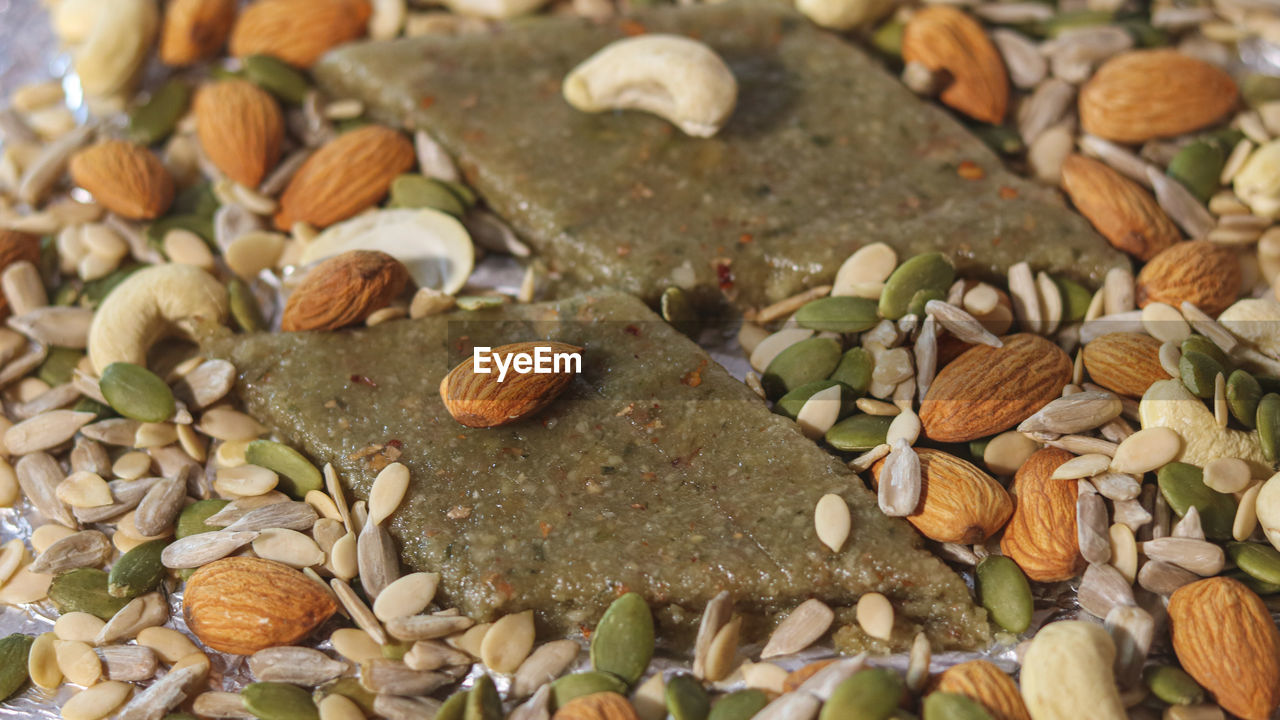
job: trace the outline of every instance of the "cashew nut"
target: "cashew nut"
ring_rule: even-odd
[[[84,43],[73,52],[74,66],[85,94],[92,96],[107,96],[124,89],[133,79],[149,54],[159,26],[159,15],[156,0],[116,0],[96,12],[92,29],[88,31]]]
[[[1240,338],[1250,342],[1259,350],[1273,358],[1280,358],[1280,334],[1275,329],[1280,326],[1280,303],[1266,299],[1242,299],[1219,314],[1218,322]]]
[[[1261,450],[1256,431],[1246,432],[1219,426],[1213,414],[1202,401],[1190,393],[1179,380],[1171,379],[1154,382],[1145,393],[1139,405],[1139,417],[1143,428],[1156,427],[1167,427],[1174,430],[1182,437],[1184,444],[1181,455],[1176,459],[1201,467],[1217,457],[1239,458],[1247,462],[1256,478],[1271,475],[1271,467]]]
[[[660,34],[650,34],[616,41],[605,47],[577,66],[563,81],[563,94],[567,102],[577,109],[592,113],[618,109],[633,109],[646,111],[667,119],[690,136],[710,137],[720,129],[734,109],[738,90],[736,79],[724,61],[707,45],[684,37]]]
[[[90,359],[99,375],[110,363],[121,361],[145,365],[148,349],[162,337],[187,334],[180,322],[186,320],[224,321],[228,313],[229,303],[227,291],[214,277],[193,265],[167,264],[146,268],[132,274],[109,294],[98,309],[89,330],[88,346]]]
[[[797,0],[796,7],[815,24],[824,27],[843,31],[852,29],[874,21],[886,14],[895,4],[889,0]]]
[[[1116,651],[1112,638],[1102,626],[1086,621],[1060,621],[1044,626],[1033,638],[1023,660],[1021,671],[1021,692],[1030,715],[1037,720],[1072,720],[1086,716],[1094,720],[1125,720],[1127,716],[1112,672]]]

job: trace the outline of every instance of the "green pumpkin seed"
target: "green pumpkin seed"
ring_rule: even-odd
[[[189,230],[204,239],[207,243],[211,243],[213,238],[213,226],[211,217],[193,214],[174,214],[156,221],[147,226],[144,232],[144,237],[149,246],[163,253],[163,241],[168,232],[175,229]]]
[[[111,596],[108,590],[108,574],[104,571],[94,568],[79,568],[61,574],[54,578],[48,590],[48,596],[60,613],[85,612],[108,621],[130,600]]]
[[[28,659],[30,650],[35,638],[32,636],[16,633],[0,639],[0,702],[6,701],[25,685],[29,678],[28,669]]]
[[[998,126],[981,123],[966,123],[966,127],[985,144],[999,154],[1008,156],[1021,155],[1026,149],[1025,143],[1019,132],[1014,128],[1002,125]]]
[[[323,477],[318,469],[301,453],[289,446],[269,440],[254,440],[246,447],[245,456],[247,462],[276,472],[279,477],[278,489],[298,500],[302,500],[309,491],[321,489],[324,485]]]
[[[261,720],[319,720],[318,709],[310,693],[298,686],[274,682],[255,682],[246,686],[241,693],[245,709]]]
[[[305,76],[294,68],[270,55],[254,54],[243,58],[244,69],[247,79],[287,103],[302,104],[311,88]]]
[[[373,705],[376,695],[360,684],[358,677],[344,677],[316,689],[312,696],[314,702],[318,705],[321,700],[332,694],[341,695],[359,706],[366,716],[371,717],[375,716]],[[459,720],[461,716],[459,714],[454,720]],[[440,718],[444,716],[436,716]]]
[[[667,288],[663,293],[660,300],[660,309],[662,317],[677,330],[687,336],[696,338],[700,329],[700,320],[687,293],[681,288],[673,286]]]
[[[1230,542],[1225,548],[1228,557],[1241,571],[1262,582],[1271,585],[1280,585],[1280,551],[1269,545],[1245,542]]]
[[[502,720],[503,716],[502,700],[490,676],[486,674],[482,674],[477,678],[473,687],[468,695],[463,715],[463,720]]]
[[[1280,585],[1263,582],[1242,571],[1237,569],[1225,572],[1224,571],[1223,576],[1234,579],[1244,584],[1257,594],[1262,595],[1268,595],[1280,593]]]
[[[1160,700],[1171,705],[1190,705],[1202,703],[1205,697],[1203,688],[1187,673],[1179,667],[1164,665],[1151,665],[1144,671],[1143,680],[1152,693]]]
[[[62,385],[71,381],[75,369],[84,356],[84,352],[64,347],[55,346],[50,348],[48,355],[39,368],[37,375],[41,380],[52,386]]]
[[[1202,470],[1196,466],[1180,462],[1172,462],[1161,468],[1157,474],[1159,489],[1172,510],[1180,517],[1185,514],[1190,507],[1195,506],[1199,513],[1202,527],[1207,537],[1215,539],[1231,539],[1236,506],[1233,496],[1216,491],[1204,484]]]
[[[463,720],[468,698],[471,693],[467,690],[461,690],[449,696],[438,710],[433,720]]]
[[[775,399],[790,391],[807,383],[826,378],[836,369],[842,357],[840,343],[832,338],[820,337],[813,337],[794,344],[779,353],[767,367],[761,380],[766,393],[771,399]]]
[[[1033,609],[1033,598],[1027,579],[1017,564],[1005,556],[989,555],[978,564],[976,570],[976,585],[981,604],[1000,627],[1016,635],[1024,632],[1030,625]]]
[[[238,327],[245,332],[259,332],[267,329],[259,303],[251,289],[244,281],[237,277],[233,277],[228,283],[229,300],[230,312]]]
[[[1253,376],[1243,370],[1238,369],[1233,371],[1227,379],[1226,386],[1226,399],[1230,413],[1235,419],[1247,428],[1254,428],[1256,424],[1257,409],[1262,396],[1261,386]]]
[[[79,298],[80,294],[80,290],[77,285],[71,282],[67,282],[57,287],[50,302],[56,306],[66,307],[73,306]]]
[[[407,643],[388,642],[388,643],[381,645],[381,653],[383,658],[397,661],[402,660],[413,644]]]
[[[1178,181],[1203,203],[1207,203],[1209,199],[1222,186],[1219,179],[1227,156],[1220,147],[1205,141],[1195,141],[1183,147],[1172,159],[1167,170],[1167,175]]]
[[[747,689],[734,692],[724,696],[715,703],[710,712],[707,720],[749,720],[769,703],[768,697],[763,691],[755,689]]]
[[[1262,74],[1252,73],[1245,76],[1241,83],[1240,91],[1247,104],[1252,108],[1256,108],[1261,105],[1276,100],[1280,100],[1280,77]]]
[[[436,180],[453,193],[466,209],[470,209],[478,203],[479,199],[474,190],[464,183],[458,181]]]
[[[1114,18],[1114,12],[1106,10],[1077,10],[1059,13],[1043,24],[1044,33],[1050,37],[1054,37],[1067,30],[1110,24]]]
[[[863,414],[854,414],[831,427],[824,436],[825,442],[838,450],[848,452],[864,452],[886,442],[887,431],[894,417]]]
[[[175,538],[180,539],[192,535],[220,530],[220,527],[207,525],[205,521],[228,505],[230,501],[223,499],[206,499],[197,501],[185,507],[181,512],[177,521],[175,531]]]
[[[857,333],[874,327],[879,320],[876,300],[850,296],[837,296],[818,299],[805,304],[795,314],[795,320],[802,327],[822,331],[841,333]]]
[[[870,668],[859,671],[838,686],[823,707],[818,720],[886,720],[897,710],[904,688],[902,681],[897,672],[886,668]]]
[[[174,214],[193,215],[211,220],[220,206],[217,196],[213,191],[213,184],[207,180],[190,186],[184,189],[177,194],[170,212]]]
[[[690,675],[681,674],[674,677],[666,683],[665,695],[668,712],[674,720],[707,720],[710,710],[710,699],[702,684]]]
[[[888,56],[896,58],[901,56],[902,40],[905,28],[905,23],[897,20],[888,20],[880,25],[874,32],[871,39],[872,45],[877,49]]]
[[[935,288],[926,288],[916,292],[912,297],[907,310],[907,315],[914,315],[921,318],[925,317],[927,303],[934,300],[943,301],[946,297],[946,291]]]
[[[128,264],[101,278],[85,283],[78,303],[83,307],[93,308],[100,304],[106,297],[113,290],[133,273],[144,267],[140,264]]]
[[[626,695],[628,684],[612,673],[597,671],[590,671],[563,676],[551,683],[551,708],[556,709],[579,697],[601,692],[611,692]]]
[[[1061,293],[1064,301],[1063,322],[1078,322],[1083,320],[1094,295],[1084,286],[1066,277],[1057,276],[1053,278]]]
[[[101,376],[99,386],[106,400],[114,410],[124,417],[151,423],[163,422],[173,415],[175,408],[175,400],[169,387],[159,376],[142,366],[125,362],[114,362],[107,366]]]
[[[1179,360],[1179,369],[1182,382],[1193,394],[1200,398],[1209,399],[1213,398],[1215,393],[1215,379],[1218,374],[1225,374],[1224,367],[1208,355],[1197,351],[1193,350],[1188,352],[1184,352]]]
[[[113,597],[131,599],[155,589],[165,576],[165,569],[161,561],[161,553],[168,544],[167,539],[158,539],[143,543],[131,549],[112,565],[108,577],[108,593]]]
[[[1135,18],[1118,21],[1117,25],[1133,36],[1138,46],[1144,48],[1164,47],[1170,45],[1170,36],[1164,29],[1155,27],[1148,23]]]
[[[978,463],[982,463],[987,448],[994,437],[978,438],[970,442],[968,446],[970,455],[973,460]]]
[[[941,692],[933,692],[925,698],[923,705],[922,720],[992,720],[990,715],[983,706],[966,696],[957,693]]]
[[[190,88],[181,78],[172,78],[152,94],[147,103],[134,107],[129,116],[129,137],[133,142],[143,145],[152,145],[162,140],[171,134],[179,120],[186,111],[190,100]]]
[[[454,193],[441,183],[416,173],[408,173],[397,176],[391,183],[388,207],[417,209],[424,208],[437,210],[460,218],[467,209]]]
[[[604,614],[593,635],[590,647],[590,659],[594,670],[610,673],[630,685],[640,679],[647,669],[654,650],[654,625],[651,611],[642,597],[633,591],[624,595],[613,602]]]
[[[925,253],[909,258],[895,269],[887,280],[879,301],[879,311],[883,317],[893,320],[897,320],[906,315],[914,297],[920,290],[931,289],[945,293],[954,281],[954,268],[950,261],[942,253]]]
[[[1194,334],[1187,337],[1181,345],[1180,349],[1183,354],[1194,351],[1209,355],[1212,359],[1225,368],[1230,366],[1230,362],[1226,355],[1217,345],[1207,338],[1203,336]]]
[[[831,387],[838,386],[842,388],[841,395],[842,403],[841,416],[853,411],[856,395],[845,385],[834,380],[826,379],[805,384],[789,392],[783,396],[775,403],[774,410],[792,419],[796,418],[803,405],[816,393]]]
[[[71,408],[77,412],[89,412],[96,415],[95,421],[107,418],[115,415],[114,411],[108,406],[102,404],[90,398],[82,397]]]
[[[1259,442],[1265,458],[1270,462],[1274,463],[1280,455],[1280,394],[1268,393],[1260,400],[1256,415],[1256,424]]]
[[[844,353],[834,371],[830,374],[829,379],[839,382],[850,388],[855,397],[861,397],[866,394],[872,380],[874,361],[869,352],[859,346],[850,349]]]

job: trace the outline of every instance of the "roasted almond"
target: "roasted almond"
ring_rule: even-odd
[[[638,720],[638,713],[625,696],[613,692],[598,692],[573,699],[559,708],[552,717],[552,720]]]
[[[237,5],[236,0],[171,0],[165,8],[159,47],[160,60],[169,66],[185,66],[215,56],[226,41],[235,19]]]
[[[1136,298],[1139,308],[1153,302],[1162,302],[1177,308],[1185,301],[1192,303],[1205,313],[1215,316],[1235,302],[1241,292],[1242,274],[1239,256],[1233,248],[1221,246],[1206,240],[1193,240],[1176,244],[1156,255],[1142,268],[1136,279]]]
[[[284,121],[279,106],[271,95],[246,80],[230,79],[207,85],[198,92],[195,102],[198,139],[209,160],[232,180],[248,188],[255,188],[279,160],[284,134]]]
[[[374,205],[386,195],[394,178],[413,167],[416,161],[413,144],[401,133],[385,126],[369,125],[342,134],[322,147],[305,162],[289,183],[280,200],[280,210],[275,217],[276,228],[288,231],[296,221],[304,221],[320,229],[350,217]]]
[[[991,716],[993,720],[1031,720],[1016,683],[1011,677],[991,662],[983,660],[973,660],[949,667],[938,677],[934,691],[965,695],[981,705]]]
[[[923,480],[919,507],[905,518],[924,535],[937,542],[950,542],[970,545],[983,542],[1001,529],[1012,514],[1013,504],[1006,490],[993,478],[971,463],[940,450],[920,448],[916,450],[920,461]],[[872,467],[873,478],[877,486],[884,462],[883,458]]]
[[[235,23],[230,40],[230,53],[237,58],[253,54],[267,54],[301,68],[308,68],[329,49],[364,35],[371,10],[368,0],[257,0],[244,9]]]
[[[1083,129],[1091,134],[1122,143],[1139,143],[1155,138],[1177,136],[1215,124],[1235,106],[1238,98],[1237,85],[1227,73],[1208,63],[1170,49],[1127,51],[1112,58],[1102,65],[1079,93],[1079,111]]]
[[[1054,582],[1073,578],[1083,569],[1085,562],[1079,551],[1076,516],[1076,482],[1051,479],[1054,470],[1074,456],[1069,452],[1055,448],[1044,448],[1033,454],[1016,473],[1013,488],[1014,510],[1005,530],[1000,546],[1003,553],[1015,561],[1030,579],[1042,582]]]
[[[172,177],[158,158],[146,148],[122,140],[108,140],[78,152],[71,159],[69,169],[74,182],[92,194],[95,200],[109,210],[129,219],[149,220],[164,214],[172,202],[175,190]]]
[[[1152,383],[1170,378],[1159,360],[1160,341],[1144,333],[1118,332],[1099,336],[1083,347],[1083,362],[1090,379],[1097,384],[1118,394],[1140,399]]]
[[[1099,161],[1073,153],[1062,165],[1062,186],[1077,208],[1114,247],[1144,261],[1180,241],[1182,237],[1177,227],[1158,204],[1153,196],[1140,186]]]
[[[457,421],[469,427],[492,427],[517,421],[539,411],[553,401],[565,389],[576,374],[561,367],[559,372],[517,372],[513,358],[541,353],[550,356],[581,353],[582,348],[554,341],[535,341],[509,344],[493,348],[488,373],[476,372],[474,355],[458,365],[443,378],[440,385],[440,394],[445,407]],[[511,369],[502,381],[497,366],[503,362],[512,363]]]
[[[395,258],[383,252],[354,250],[346,252],[324,261],[311,270],[287,301],[282,320],[282,330],[288,332],[308,330],[333,330],[361,322],[374,312],[385,307],[402,292],[409,279],[407,268]]]
[[[971,347],[939,371],[922,402],[919,414],[926,436],[940,442],[965,442],[999,433],[1016,425],[1059,395],[1071,377],[1072,361],[1058,346],[1042,337],[1029,334],[1016,334],[1003,338],[1003,346],[997,349],[983,344]]]
[[[941,101],[954,109],[982,122],[1000,124],[1005,116],[1009,94],[1007,73],[1000,55],[980,25],[963,11],[948,6],[933,5],[914,13],[904,29],[902,39],[902,55],[904,62],[917,62],[934,71],[944,71],[950,76],[950,81],[940,94]]]

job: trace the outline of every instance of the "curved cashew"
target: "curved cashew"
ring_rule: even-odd
[[[159,25],[158,9],[155,0],[116,0],[110,4],[110,9],[97,12],[95,21],[84,42],[74,53],[74,66],[85,94],[92,96],[107,96],[122,90],[131,82],[150,51]]]
[[[1280,333],[1276,332],[1280,318],[1280,304],[1273,300],[1248,298],[1238,301],[1219,315],[1218,322],[1239,337],[1252,343],[1257,349],[1274,358],[1280,358]]]
[[[193,265],[167,264],[146,268],[131,275],[110,293],[98,309],[89,330],[88,346],[90,359],[99,375],[112,362],[122,361],[145,365],[147,352],[154,343],[163,337],[185,334],[178,322],[188,319],[198,319],[221,322],[227,318],[229,303],[227,291],[214,277]]]
[[[1100,720],[1123,720],[1127,716],[1111,669],[1117,653],[1114,642],[1103,626],[1085,621],[1057,621],[1044,626],[1034,637],[1024,656],[1021,674],[1021,692],[1030,714],[1039,720],[1068,720],[1082,716],[1081,708],[1088,708],[1088,716]]]
[[[707,45],[684,37],[660,34],[651,34],[615,41],[585,60],[566,76],[562,90],[567,103],[580,110],[593,113],[616,109],[633,109],[646,111],[667,119],[690,136],[710,137],[720,129],[734,109],[738,90],[736,79],[724,61]]]
[[[1172,379],[1154,382],[1145,393],[1139,405],[1139,415],[1142,427],[1166,427],[1174,430],[1183,438],[1184,446],[1178,460],[1201,467],[1217,457],[1238,458],[1248,463],[1255,477],[1265,477],[1271,474],[1270,464],[1262,452],[1256,431],[1247,432],[1218,426],[1213,414],[1202,401],[1190,393],[1180,380]]]

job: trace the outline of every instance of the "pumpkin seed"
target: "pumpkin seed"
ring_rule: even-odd
[[[261,720],[319,720],[319,713],[311,694],[297,686],[275,682],[255,682],[246,686],[241,693],[245,709]]]
[[[240,329],[245,332],[258,332],[268,329],[259,303],[250,286],[238,277],[233,277],[228,281],[229,305],[232,317]]]
[[[492,678],[487,674],[481,674],[475,681],[473,687],[468,695],[463,714],[463,720],[500,720],[504,717],[502,702]]]
[[[216,531],[222,528],[207,524],[206,520],[216,514],[230,504],[230,501],[223,499],[200,500],[185,507],[179,515],[175,529],[175,538],[180,539],[197,534]]]
[[[1157,474],[1159,489],[1171,509],[1180,516],[1184,515],[1189,507],[1195,506],[1200,514],[1202,527],[1207,537],[1215,539],[1231,539],[1236,507],[1235,500],[1229,495],[1215,491],[1204,484],[1202,470],[1196,466],[1180,462],[1172,462],[1161,468]]]
[[[1262,388],[1255,378],[1244,370],[1233,370],[1227,379],[1226,390],[1226,399],[1229,411],[1234,418],[1247,428],[1251,429],[1255,427],[1258,406],[1262,397]]]
[[[744,689],[727,694],[716,702],[706,720],[749,720],[764,708],[769,702],[768,696],[762,691],[757,689]]]
[[[76,367],[84,356],[83,352],[69,348],[55,346],[50,348],[47,356],[37,372],[37,377],[52,386],[62,385],[71,382]]]
[[[1258,433],[1258,440],[1265,458],[1274,464],[1280,456],[1280,394],[1268,393],[1262,397],[1259,403],[1256,415],[1256,425]]]
[[[1151,665],[1145,671],[1142,679],[1153,695],[1162,701],[1171,705],[1191,705],[1203,702],[1205,698],[1204,690],[1191,676],[1179,667],[1164,665]]]
[[[838,686],[823,707],[818,720],[887,720],[897,708],[904,689],[902,681],[895,671],[885,668],[870,668],[859,671]]]
[[[991,715],[979,704],[969,697],[958,693],[942,692],[933,692],[924,699],[922,710],[922,720],[991,720]]]
[[[628,684],[617,676],[609,672],[597,671],[589,671],[565,676],[557,679],[550,684],[553,709],[557,709],[576,698],[600,692],[613,692],[622,695],[626,694]]]
[[[594,670],[613,674],[628,684],[632,684],[641,678],[649,666],[654,647],[654,623],[649,607],[638,593],[627,593],[613,602],[603,615],[592,637],[590,648],[590,659]],[[557,704],[561,702],[557,696]]]
[[[48,589],[48,595],[60,613],[86,612],[108,622],[127,603],[127,599],[114,597],[108,593],[108,573],[95,568],[79,568],[59,575],[54,578]]]
[[[298,105],[302,104],[311,88],[305,76],[284,62],[272,56],[263,54],[254,54],[243,58],[244,71],[247,79],[287,103]]]
[[[1005,556],[989,555],[977,564],[975,580],[977,592],[982,605],[999,626],[1009,632],[1019,634],[1026,631],[1030,624],[1033,610],[1033,599],[1028,580],[1015,562]]]
[[[1182,342],[1180,348],[1183,353],[1194,351],[1210,356],[1219,366],[1226,367],[1230,365],[1227,355],[1223,351],[1216,343],[1203,335],[1191,335]],[[1188,318],[1189,322],[1195,318]]]
[[[775,402],[774,410],[794,420],[809,399],[819,392],[835,386],[841,386],[841,415],[852,409],[856,400],[854,393],[846,386],[833,379],[826,379],[808,383],[792,390],[784,395]]]
[[[171,390],[161,378],[144,367],[128,362],[114,362],[107,366],[100,377],[99,386],[109,405],[122,416],[144,422],[157,423],[163,422],[173,415],[175,408],[175,401]]]
[[[946,291],[954,282],[954,268],[949,260],[940,253],[925,253],[910,258],[897,267],[887,280],[879,301],[879,311],[883,317],[893,320],[897,320],[909,313],[911,305],[924,298],[920,291],[935,291],[941,294],[928,299],[944,299]]]
[[[825,433],[824,440],[835,449],[848,452],[864,452],[886,443],[887,434],[893,418],[889,416],[862,414],[854,414],[838,423]]]
[[[387,632],[400,640],[430,640],[445,637],[470,628],[474,623],[468,618],[460,616],[415,615],[410,617],[392,618],[386,622]],[[376,623],[376,617],[369,610],[369,619]]]
[[[1085,287],[1068,278],[1061,276],[1055,276],[1054,279],[1060,290],[1064,301],[1063,322],[1079,322],[1083,320],[1092,300],[1092,293]]]
[[[391,182],[388,205],[390,208],[434,209],[459,218],[467,211],[460,199],[442,183],[415,173],[407,173],[398,176]]]
[[[874,327],[878,321],[876,301],[864,298],[851,296],[835,296],[811,301],[800,308],[794,315],[796,322],[802,327],[813,329],[821,332],[858,333]]]
[[[1215,144],[1201,140],[1186,144],[1171,160],[1166,171],[1168,176],[1180,182],[1201,202],[1206,202],[1221,186],[1219,178],[1226,160],[1225,154],[1222,148]]]
[[[660,300],[660,310],[662,317],[678,331],[692,338],[696,338],[701,326],[699,317],[688,294],[681,288],[673,286],[667,288],[662,294]]]
[[[1179,360],[1179,369],[1182,382],[1196,396],[1205,399],[1214,398],[1215,380],[1216,376],[1225,372],[1224,368],[1210,356],[1194,350],[1184,351]]]
[[[173,78],[165,83],[153,93],[147,102],[132,109],[129,115],[129,138],[140,145],[152,145],[169,136],[173,131],[178,121],[186,111],[190,98],[190,88],[181,78]]]
[[[840,343],[832,338],[822,337],[814,337],[796,343],[788,347],[776,356],[765,370],[761,380],[768,396],[775,399],[805,384],[826,378],[836,369],[842,357]]]
[[[690,675],[680,674],[667,681],[665,691],[667,710],[674,720],[706,720],[710,711],[710,699],[701,683]]]
[[[31,648],[35,640],[34,636],[15,633],[0,639],[0,702],[6,701],[18,691],[29,679],[28,660]]]
[[[835,369],[831,374],[828,379],[841,383],[849,389],[854,397],[864,396],[871,384],[874,367],[874,360],[866,349],[859,347],[849,349],[843,354]]]
[[[469,690],[462,690],[455,693],[445,700],[437,712],[433,720],[463,720],[468,697],[470,693]]]
[[[774,630],[760,656],[762,660],[778,656],[791,654],[807,648],[824,635],[834,620],[834,613],[827,605],[815,598],[807,600],[795,608]]]
[[[161,554],[168,544],[167,540],[161,539],[143,543],[130,550],[114,563],[108,575],[108,592],[111,596],[119,598],[133,598],[156,588],[164,577],[165,568],[161,562]]]
[[[1259,581],[1272,585],[1280,585],[1280,552],[1273,547],[1257,543],[1239,542],[1231,542],[1226,545],[1227,556],[1240,570]]]
[[[246,446],[245,455],[247,462],[274,471],[279,477],[278,488],[296,500],[302,500],[309,491],[322,489],[324,482],[320,471],[301,453],[289,446],[269,440],[254,440]]]

